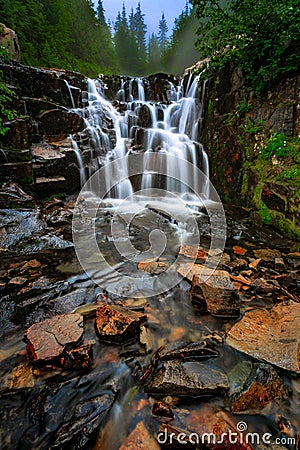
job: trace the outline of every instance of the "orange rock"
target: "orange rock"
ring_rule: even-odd
[[[300,374],[300,303],[289,301],[290,302],[280,303],[269,310],[265,309],[255,309],[245,313],[242,319],[234,325],[229,331],[227,335],[226,341],[228,345],[257,359],[265,361],[286,370],[295,372]]]
[[[249,266],[251,269],[256,269],[259,264],[260,263],[262,259],[260,258],[259,258],[255,260],[250,263]]]
[[[82,339],[83,333],[83,317],[79,314],[64,314],[32,325],[25,333],[24,340],[28,346],[26,348],[29,359],[33,361],[42,361],[44,362],[52,360],[62,354],[66,345],[77,344]]]
[[[233,246],[233,250],[235,254],[243,256],[248,251],[244,248],[239,246]]]
[[[98,336],[102,339],[113,342],[122,342],[133,338],[139,334],[141,323],[147,321],[147,316],[143,314],[118,306],[113,306],[106,304],[104,304],[96,310],[96,320],[95,325]]]
[[[208,254],[207,253],[204,249],[199,248],[185,245],[182,245],[179,251],[179,255],[182,255],[188,258],[195,259],[202,259],[207,258]]]
[[[120,450],[161,450],[159,445],[154,437],[151,437],[148,430],[143,422],[139,422],[135,428],[125,440],[119,449]]]

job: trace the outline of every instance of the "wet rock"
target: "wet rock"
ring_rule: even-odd
[[[162,417],[165,417],[173,419],[174,417],[174,415],[169,405],[161,401],[157,401],[153,406],[152,410],[152,414],[155,415]]]
[[[21,162],[16,162],[2,163],[0,166],[0,182],[14,182],[19,184],[27,189],[32,189],[33,180],[33,176],[32,165],[31,161],[23,161]],[[3,206],[8,207],[8,204]]]
[[[257,259],[260,259],[266,261],[274,261],[276,257],[277,258],[280,258],[281,256],[281,252],[275,249],[265,248],[267,249],[258,249],[253,251],[254,255]]]
[[[16,389],[31,388],[35,385],[35,381],[34,376],[32,372],[32,368],[27,364],[25,363],[13,368],[12,372],[6,377],[6,383],[9,389]]]
[[[31,119],[28,117],[23,118],[18,118],[6,123],[6,125],[9,129],[5,135],[1,139],[3,142],[3,144],[10,148],[17,149],[27,149],[31,146],[32,140],[32,133],[33,127]]]
[[[192,282],[194,278],[196,275],[200,277],[201,275],[204,279],[205,278],[213,276],[222,276],[220,277],[229,279],[230,277],[229,273],[225,271],[216,269],[216,270],[210,268],[200,264],[187,263],[187,264],[180,265],[179,270],[178,268],[178,273]]]
[[[229,404],[232,412],[237,413],[258,414],[271,402],[276,399],[287,397],[291,390],[277,373],[273,367],[265,364],[254,364],[246,362],[240,362],[228,375],[230,382],[230,389],[228,395]]]
[[[159,261],[148,260],[150,261],[144,261],[139,263],[138,266],[138,270],[143,271],[141,272],[146,272],[152,275],[156,275],[160,274],[164,272],[168,269],[168,264],[158,260]]]
[[[86,306],[92,306],[96,308],[98,305],[90,305],[95,299],[95,295],[94,290],[90,290],[85,288],[80,288],[69,293],[65,295],[60,296],[47,303],[46,308],[48,312],[54,315],[67,314],[65,313],[77,312],[80,314],[84,315],[84,311],[80,313],[79,309],[81,305]]]
[[[233,246],[233,250],[236,255],[244,256],[247,251],[245,248],[238,246]]]
[[[300,303],[289,301],[290,302],[280,303],[269,310],[265,309],[257,309],[246,312],[242,319],[238,322],[229,330],[226,340],[227,344],[238,350],[251,356],[257,359],[265,361],[286,370],[295,372],[300,374],[300,336],[299,332],[300,326]]]
[[[96,341],[86,341],[81,345],[73,349],[65,350],[65,351],[61,360],[61,364],[64,369],[69,370],[88,370],[92,369],[94,365],[93,352],[93,347]]]
[[[192,411],[185,420],[185,425],[189,431],[188,436],[190,436],[191,431],[195,433],[199,436],[199,442],[196,438],[196,443],[201,444],[203,441],[204,448],[211,450],[253,450],[254,447],[246,440],[246,430],[241,436],[240,429],[238,424],[239,420],[213,404],[208,402],[200,407],[200,409]],[[193,435],[193,442],[195,443],[195,435]],[[235,438],[238,436],[237,441]]]
[[[160,447],[154,437],[151,437],[146,427],[142,421],[140,421],[135,428],[125,440],[119,449],[120,450],[160,450]]]
[[[251,285],[251,289],[252,287],[255,291],[265,293],[269,293],[278,291],[279,286],[278,282],[275,281],[277,280],[268,281],[263,278],[258,278],[252,282]]]
[[[223,276],[219,276],[214,273],[211,277],[204,281],[199,276],[195,275],[192,282],[193,284],[190,292],[192,299],[202,306],[208,312],[213,315],[220,316],[226,316],[230,317],[239,315],[240,311],[240,300],[238,292],[233,284],[227,277],[227,275]]]
[[[40,128],[45,135],[50,136],[60,136],[64,135],[65,137],[71,133],[75,133],[84,129],[84,122],[82,117],[75,113],[67,110],[61,109],[52,109],[41,114],[38,119],[39,120]]]
[[[157,351],[157,355],[160,360],[164,361],[176,359],[178,360],[185,359],[183,360],[193,359],[191,360],[200,359],[205,359],[211,357],[219,356],[219,352],[214,348],[213,344],[209,341],[205,341],[186,343],[177,341],[177,342],[166,345],[162,347]]]
[[[60,426],[56,432],[53,438],[54,441],[53,448],[66,448],[67,445],[70,448],[76,448],[80,449],[85,447],[89,440],[93,432],[97,430],[97,429],[103,421],[106,415],[111,408],[114,400],[114,395],[110,393],[93,397],[87,400],[79,400],[78,404],[75,406],[73,415],[68,414],[68,421]]]
[[[190,396],[195,396],[221,394],[227,391],[229,387],[229,383],[225,374],[219,370],[214,369],[204,364],[197,362],[186,362],[182,363],[176,360],[164,362],[159,370],[155,374],[153,378],[145,389],[151,394]]]
[[[266,206],[272,210],[280,211],[280,212],[284,213],[286,209],[286,204],[285,200],[272,190],[270,184],[266,183],[263,187],[261,197],[262,201],[266,204]]]
[[[205,259],[209,256],[208,255],[207,251],[201,248],[192,247],[192,246],[183,245],[180,247],[179,254],[187,258],[190,258],[195,260],[198,259]]]
[[[67,346],[76,344],[83,338],[83,317],[78,314],[65,314],[67,315],[56,316],[50,319],[32,325],[25,333],[24,340],[27,345],[26,349],[28,357],[31,361],[44,363],[54,359],[61,355]]]
[[[27,206],[32,206],[34,202],[33,197],[24,192],[18,184],[14,183],[4,183],[0,189],[0,208],[8,208],[12,206],[12,205],[17,206],[15,205],[22,206],[20,205]]]
[[[100,339],[120,343],[135,338],[139,333],[141,323],[147,321],[147,316],[140,313],[131,311],[121,307],[104,304],[97,308],[95,325],[97,333]]]

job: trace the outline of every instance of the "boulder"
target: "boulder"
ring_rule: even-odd
[[[24,340],[27,345],[26,349],[28,358],[32,361],[45,363],[52,360],[62,355],[67,346],[73,346],[79,343],[83,336],[83,317],[78,314],[64,314],[66,315],[56,316],[52,318],[32,325],[25,333]]]
[[[120,343],[135,338],[139,333],[141,323],[147,321],[147,316],[143,314],[118,306],[112,306],[107,304],[103,304],[96,310],[96,319],[95,323],[96,331],[100,339],[108,341]]]
[[[177,360],[164,362],[159,370],[155,374],[153,378],[147,386],[146,389],[148,393],[153,394],[183,396],[196,396],[221,394],[225,392],[229,389],[229,383],[226,375],[218,369],[211,368],[203,363],[195,362],[185,362],[183,363]]]
[[[1,23],[0,24],[0,44],[4,46],[8,51],[10,55],[11,59],[16,60],[14,61],[20,62],[21,57],[20,48],[18,40],[18,37],[15,31],[9,28],[5,25]]]
[[[151,437],[148,430],[141,420],[130,434],[125,440],[119,449],[120,450],[160,450],[160,447],[155,439]]]
[[[225,276],[222,273],[221,276],[217,275],[218,276],[213,275],[205,281],[202,281],[201,276],[195,275],[192,282],[193,284],[190,293],[193,300],[211,314],[217,316],[228,316],[226,317],[238,316],[240,312],[240,298],[237,290],[231,281]],[[223,272],[222,270],[217,272]]]
[[[265,364],[252,363],[244,361],[236,365],[228,375],[230,382],[230,389],[228,395],[228,402],[233,413],[259,414],[269,403],[275,400],[287,397],[290,392],[290,388],[285,383],[272,366]]]
[[[272,364],[283,369],[300,374],[300,303],[290,301],[276,305],[271,309],[255,309],[245,313],[242,319],[238,322],[229,330],[226,340],[227,344],[234,348],[255,358]]]
[[[66,110],[62,109],[51,109],[41,114],[38,119],[40,128],[42,133],[48,136],[66,136],[72,133],[75,133],[84,129],[84,119],[74,112],[70,112]]]

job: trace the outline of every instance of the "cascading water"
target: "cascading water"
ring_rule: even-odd
[[[169,81],[168,102],[154,102],[146,101],[145,87],[142,79],[138,78],[125,79],[121,77],[120,88],[116,96],[119,102],[117,110],[104,96],[104,87],[102,82],[98,80],[88,80],[87,108],[76,111],[83,116],[86,126],[83,135],[88,135],[93,149],[91,156],[92,163],[89,168],[89,176],[100,167],[104,166],[108,191],[111,177],[109,162],[122,158],[123,162],[121,169],[122,181],[106,195],[111,199],[124,199],[131,195],[134,190],[162,187],[157,185],[156,169],[151,164],[153,153],[157,156],[157,167],[164,162],[159,159],[165,159],[167,167],[167,174],[164,187],[168,191],[191,197],[193,191],[201,194],[204,200],[209,198],[209,183],[206,179],[209,175],[208,158],[201,144],[197,143],[198,136],[203,114],[203,104],[205,92],[205,82],[200,88],[198,78],[190,76],[183,95],[183,81],[177,88]],[[128,170],[127,156],[135,151],[137,146],[144,154],[144,161],[143,174],[138,188],[133,189]],[[188,174],[183,174],[179,158],[190,162],[195,169]],[[199,180],[197,168],[201,168],[206,176]],[[80,157],[80,142],[78,147],[74,146],[77,156]],[[191,182],[189,187],[182,181],[188,178]],[[202,89],[199,101],[197,92]],[[109,128],[107,122],[111,123]],[[167,158],[173,156],[178,158]]]

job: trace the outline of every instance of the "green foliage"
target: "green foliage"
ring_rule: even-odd
[[[6,121],[12,120],[17,116],[16,112],[9,106],[12,100],[15,95],[13,91],[12,91],[0,80],[0,136],[4,136],[9,129],[5,124]],[[6,49],[0,45],[0,58],[6,59],[8,56]],[[0,71],[0,77],[3,75]]]
[[[260,215],[262,219],[263,224],[267,225],[271,223],[271,216],[270,216],[268,207],[263,203],[263,204],[259,212]]]
[[[285,181],[286,180],[291,180],[298,181],[299,184],[300,182],[300,169],[296,167],[295,167],[288,169],[284,170],[279,174],[278,178]]]
[[[262,131],[263,127],[263,121],[261,118],[256,126],[253,122],[249,117],[246,117],[246,122],[243,128],[245,132],[246,132],[250,134],[256,134]]]
[[[262,156],[264,159],[268,159],[274,155],[278,158],[281,158],[289,155],[293,153],[293,149],[291,146],[288,142],[285,133],[280,133],[274,132],[274,133],[268,141],[266,145],[262,148],[261,152]]]
[[[100,72],[106,74],[118,71],[118,65],[109,27],[103,21],[103,17],[98,17],[101,13],[101,4],[98,5],[97,16],[92,6],[92,2],[85,0],[0,0],[0,21],[16,31],[20,42],[22,62],[30,65],[46,67],[54,67],[79,71],[91,76],[95,76]]]
[[[197,44],[201,59],[211,58],[210,66],[212,70],[224,67],[230,60],[242,68],[249,80],[259,93],[263,90],[267,83],[299,69],[300,57],[298,49],[300,41],[300,15],[299,0],[247,0],[192,0],[200,25],[197,31],[199,37]]]

